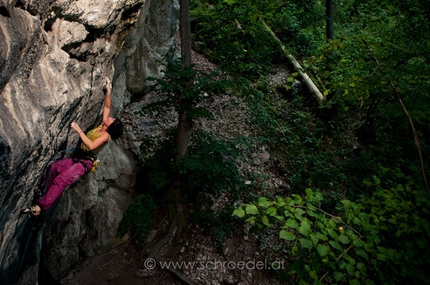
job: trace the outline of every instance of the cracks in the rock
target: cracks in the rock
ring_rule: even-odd
[[[10,14],[7,8],[3,6],[1,6],[0,9],[0,15],[4,16],[5,17],[10,18]]]

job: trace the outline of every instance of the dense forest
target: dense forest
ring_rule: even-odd
[[[270,0],[266,1],[238,0],[190,0],[189,6],[192,47],[220,68],[209,74],[197,70],[180,59],[165,59],[165,78],[150,78],[164,99],[143,109],[142,113],[153,113],[155,117],[172,108],[178,113],[178,127],[142,142],[142,163],[139,183],[140,195],[130,207],[121,224],[120,233],[130,232],[136,240],[142,242],[150,224],[150,214],[156,205],[167,205],[176,218],[173,224],[180,229],[188,222],[200,224],[222,249],[224,237],[240,233],[234,230],[246,226],[257,236],[264,236],[269,229],[276,234],[277,242],[269,247],[273,256],[284,256],[289,267],[277,270],[279,279],[289,284],[428,284],[430,260],[430,191],[428,186],[430,131],[430,34],[430,1],[426,0],[353,0],[325,1]],[[218,94],[227,94],[246,102],[251,119],[249,123],[255,135],[226,138],[220,134],[205,132],[195,127],[201,119],[209,120],[213,117],[207,103]],[[238,162],[247,150],[263,145],[271,155],[272,169],[289,186],[276,192],[265,190],[264,175],[238,169]],[[283,88],[272,88],[268,78],[279,66],[288,67],[290,72]],[[215,212],[209,207],[212,197],[228,192],[229,205]],[[325,98],[318,100],[303,83],[304,72]],[[291,64],[291,57],[300,63],[300,69]],[[186,209],[189,204],[195,205],[192,211]],[[188,131],[189,139],[180,135]]]

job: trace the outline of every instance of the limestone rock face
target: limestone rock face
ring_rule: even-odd
[[[127,149],[126,134],[119,140],[110,142],[99,155],[102,162],[96,173],[90,173],[66,190],[58,202],[42,216],[35,218],[20,215],[20,210],[39,198],[44,192],[44,172],[51,158],[69,154],[65,152],[52,156],[56,151],[69,149],[77,145],[79,137],[69,126],[75,120],[85,131],[100,123],[104,96],[103,91],[104,77],[108,76],[112,81],[112,116],[121,117],[121,110],[136,96],[143,96],[149,85],[144,79],[149,76],[160,76],[160,68],[155,60],[172,52],[179,8],[176,0],[0,0],[0,236],[0,278],[2,284],[36,284],[38,275],[46,280],[59,280],[81,258],[98,253],[111,243],[115,235],[116,228],[129,202],[129,191],[134,184],[135,168],[135,159],[131,151]]]

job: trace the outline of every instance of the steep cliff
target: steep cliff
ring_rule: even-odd
[[[76,146],[79,138],[69,127],[71,121],[76,121],[85,130],[100,123],[100,112],[104,96],[102,89],[104,76],[111,77],[113,86],[112,93],[113,115],[121,117],[121,110],[136,96],[143,96],[147,87],[144,77],[160,75],[160,69],[155,60],[172,51],[177,24],[178,6],[175,0],[108,0],[104,1],[72,0],[0,0],[0,233],[0,278],[2,284],[35,284],[38,278],[46,280],[59,280],[81,257],[96,254],[112,241],[118,223],[129,202],[129,190],[134,183],[135,163],[133,153],[127,149],[127,134],[120,140],[111,143],[100,153],[101,165],[96,173],[91,173],[67,189],[58,203],[41,217],[36,218],[20,215],[20,211],[42,195],[44,190],[44,170],[56,151]]]

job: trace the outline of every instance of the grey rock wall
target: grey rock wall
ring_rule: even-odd
[[[143,97],[148,87],[143,78],[160,75],[160,68],[155,61],[162,56],[173,52],[173,36],[177,29],[178,8],[176,0],[56,0],[0,0],[0,276],[1,284],[34,284],[59,280],[80,258],[96,254],[112,242],[118,223],[129,202],[129,190],[134,185],[135,157],[128,148],[127,133],[121,139],[110,143],[100,154],[101,164],[99,170],[86,176],[67,189],[56,205],[41,217],[35,218],[19,215],[20,210],[41,196],[44,190],[44,170],[53,156],[54,149],[68,149],[77,145],[79,137],[69,128],[70,122],[75,121],[85,130],[100,124],[103,95],[102,88],[105,75],[112,79],[112,115],[121,117],[121,110],[135,97]]]

